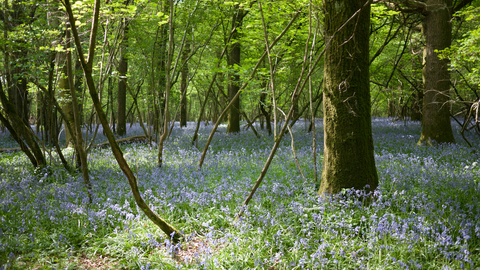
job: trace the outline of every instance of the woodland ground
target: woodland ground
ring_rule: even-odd
[[[347,190],[342,195],[327,201],[317,197],[314,179],[311,148],[312,136],[301,122],[293,127],[298,158],[306,179],[299,174],[290,147],[290,137],[285,137],[264,180],[239,223],[234,223],[235,216],[261,170],[273,144],[273,137],[261,132],[258,140],[250,130],[234,135],[225,134],[226,126],[221,126],[213,140],[201,171],[196,167],[211,127],[202,125],[198,149],[189,144],[195,128],[193,122],[183,129],[176,127],[166,144],[163,169],[156,166],[157,147],[143,144],[123,145],[123,151],[138,180],[143,196],[152,208],[187,235],[186,241],[173,246],[168,238],[140,212],[134,202],[126,179],[119,169],[109,149],[93,149],[88,158],[94,201],[89,205],[80,172],[70,176],[63,168],[54,154],[47,155],[50,166],[35,171],[23,153],[0,153],[0,269],[311,269],[478,269],[480,265],[480,192],[479,135],[467,134],[474,147],[467,147],[454,123],[457,144],[432,147],[416,147],[421,128],[419,123],[377,118],[372,120],[376,161],[380,182],[373,202],[367,206],[361,203],[363,192]],[[318,164],[320,174],[322,160],[323,130],[320,120],[317,124]],[[0,148],[17,147],[6,133],[0,133]],[[142,134],[140,128],[134,125],[127,136]],[[72,161],[72,149],[65,149],[64,154]],[[98,142],[106,141],[100,132]]]

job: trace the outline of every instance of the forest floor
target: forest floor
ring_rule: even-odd
[[[93,186],[93,202],[89,204],[81,173],[70,174],[64,169],[55,153],[47,154],[49,166],[35,170],[23,153],[0,153],[0,269],[290,269],[478,269],[480,265],[480,175],[479,153],[480,137],[472,133],[466,135],[474,147],[468,147],[459,134],[459,128],[453,123],[457,143],[422,148],[416,145],[421,130],[420,123],[395,121],[385,118],[373,118],[372,122],[376,164],[380,180],[374,201],[368,205],[361,203],[366,195],[361,191],[345,190],[341,195],[328,200],[317,197],[312,154],[312,134],[307,132],[303,123],[297,123],[293,129],[296,152],[304,178],[297,167],[291,149],[291,137],[285,137],[262,184],[239,222],[235,222],[235,217],[262,168],[273,145],[273,138],[256,126],[260,134],[259,139],[249,130],[233,135],[225,133],[226,125],[222,125],[213,140],[201,171],[197,165],[212,126],[201,126],[198,146],[192,146],[190,142],[195,128],[194,122],[182,129],[175,127],[165,146],[164,166],[157,168],[157,146],[140,143],[122,145],[123,153],[137,177],[142,195],[153,210],[185,234],[185,240],[175,245],[135,205],[128,183],[115,161],[110,149],[92,149],[88,156],[90,175]],[[316,140],[318,176],[322,169],[323,133],[322,123],[318,120]],[[17,147],[8,134],[0,132],[0,149]],[[128,130],[128,136],[142,135],[141,128],[134,126]],[[69,162],[74,161],[73,149],[67,147],[64,152]],[[96,143],[106,142],[100,129]]]

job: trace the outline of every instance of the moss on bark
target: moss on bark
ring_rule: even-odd
[[[375,165],[371,123],[371,107],[369,83],[369,47],[370,5],[365,5],[366,1],[325,1],[325,26],[327,42],[330,38],[331,45],[327,48],[325,57],[324,80],[324,156],[322,177],[319,194],[336,194],[344,188],[364,189],[367,184],[370,191],[378,187],[378,177]],[[355,13],[357,15],[341,28]]]

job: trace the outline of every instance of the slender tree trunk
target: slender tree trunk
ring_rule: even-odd
[[[371,108],[369,81],[369,48],[370,4],[365,0],[356,1],[344,0],[337,1],[327,0],[325,4],[325,25],[326,39],[331,42],[326,51],[324,70],[324,90],[323,94],[324,114],[324,155],[323,168],[320,188],[318,192],[321,195],[338,193],[344,188],[364,189],[368,184],[367,190],[374,190],[378,185],[378,178],[375,165],[370,112]],[[353,19],[349,20],[354,15]]]
[[[160,131],[160,125],[158,124],[160,119],[160,112],[165,112],[165,96],[167,85],[167,57],[168,59],[167,51],[167,47],[169,36],[168,28],[169,24],[162,24],[160,31],[159,51],[158,53],[159,57],[158,64],[159,74],[158,89],[159,89],[157,98],[155,100],[159,102],[154,105],[154,118],[155,118],[154,131],[157,135]],[[169,14],[169,0],[163,2],[163,10],[164,14]]]
[[[239,37],[238,28],[241,27],[244,14],[244,10],[237,5],[235,7],[235,12],[232,19],[232,38],[235,42],[231,45],[231,49],[229,53],[227,58],[229,69],[231,70],[229,74],[229,80],[228,89],[229,99],[232,100],[239,90],[240,86],[240,76],[238,70],[235,70],[236,66],[240,66],[241,56],[241,48],[239,40],[238,42]],[[240,98],[237,98],[234,102],[229,111],[227,130],[227,133],[235,133],[240,131]]]
[[[151,221],[155,223],[162,231],[172,238],[173,242],[178,242],[184,236],[181,232],[169,224],[150,209],[148,205],[143,199],[138,188],[137,182],[135,177],[124,157],[122,152],[116,141],[113,133],[109,127],[106,115],[101,105],[92,75],[93,65],[93,57],[95,49],[96,34],[98,26],[98,21],[100,5],[100,0],[95,0],[92,25],[90,33],[91,34],[87,61],[84,55],[78,32],[75,26],[75,21],[69,0],[65,0],[64,3],[71,25],[76,48],[84,71],[86,82],[88,88],[96,111],[103,127],[112,150],[113,155],[116,159],[119,166],[127,178],[134,198],[137,205]]]
[[[61,74],[58,83],[58,88],[60,92],[61,99],[60,103],[63,111],[66,117],[63,119],[65,128],[66,147],[68,147],[72,144],[74,144],[73,137],[69,129],[66,128],[68,124],[69,125],[73,126],[74,121],[73,106],[71,97],[71,93],[69,83],[69,79],[67,73],[67,67],[63,60],[62,61],[58,61],[59,58],[65,59],[65,53],[58,53],[63,54],[62,57],[57,56],[57,64],[62,62],[63,68],[61,68]]]
[[[267,94],[265,93],[261,93],[260,96],[260,109],[265,118],[266,124],[266,128],[268,132],[269,136],[270,135],[272,134],[272,130],[271,123],[270,115],[266,109],[265,110],[266,106],[265,106]],[[264,88],[263,86],[262,88]]]
[[[173,19],[174,15],[174,11],[173,0],[169,0],[169,4],[168,5],[170,17],[169,20],[169,32],[168,30],[169,37],[166,68],[166,73],[165,75],[166,79],[165,98],[164,107],[165,105],[164,114],[163,128],[164,127],[163,133],[159,140],[158,161],[158,166],[162,168],[163,162],[163,149],[164,143],[169,133],[168,129],[169,117],[169,98],[171,86],[171,76],[170,69],[172,61],[173,56],[174,36]]]
[[[21,149],[27,156],[34,167],[37,167],[37,161],[35,157],[27,146],[23,141],[18,135],[14,128],[11,126],[7,119],[3,116],[1,112],[0,113],[0,121],[3,125],[3,127],[6,127],[10,133],[10,134],[14,139],[16,141],[19,143]]]
[[[3,106],[3,108],[10,121],[10,125],[15,131],[17,135],[16,139],[18,143],[22,146],[21,140],[24,140],[25,144],[29,147],[31,152],[35,158],[36,162],[33,166],[40,167],[46,165],[46,161],[42,151],[41,150],[32,131],[26,122],[16,113],[16,109],[14,105],[8,100],[3,89],[3,85],[4,84],[0,83],[0,100]],[[31,159],[31,155],[26,152],[30,159]]]
[[[120,78],[118,83],[117,104],[117,134],[121,136],[126,134],[126,95],[127,91],[126,87],[126,82],[127,78],[126,77],[128,69],[128,62],[126,56],[126,45],[128,41],[127,34],[128,30],[127,19],[124,18],[122,23],[124,30],[124,36],[122,44],[120,48],[120,56],[118,69]]]
[[[422,105],[421,105],[423,102],[423,93],[419,91],[415,91],[414,96],[414,101],[412,102],[411,111],[411,120],[414,121],[421,121],[422,119]]]
[[[447,143],[455,143],[450,120],[450,74],[448,69],[449,59],[439,59],[437,50],[443,50],[447,48],[451,45],[452,35],[452,27],[451,23],[452,13],[452,0],[428,0],[426,3],[427,9],[423,24],[423,32],[426,44],[424,51],[424,63],[423,74],[424,86],[423,109],[422,133],[418,144]]]
[[[71,94],[72,112],[74,117],[75,137],[75,147],[79,157],[83,177],[90,203],[92,202],[91,187],[89,176],[88,166],[87,159],[87,155],[83,145],[83,141],[81,127],[81,119],[76,95],[76,91],[73,76],[71,51],[67,51],[67,61],[66,65],[67,69],[67,75],[69,87]],[[71,44],[70,29],[67,29],[66,32],[67,45],[67,49],[69,49]]]
[[[49,61],[48,82],[46,97],[47,103],[46,101],[44,112],[44,118],[45,136],[44,141],[48,144],[54,144],[55,140],[57,140],[58,136],[57,123],[57,109],[54,105],[55,97],[54,82],[55,60],[55,53],[51,53]]]
[[[83,74],[81,65],[79,61],[75,61],[74,83],[75,88],[77,92],[78,93],[82,93],[81,97],[77,99],[78,103],[78,107],[80,116],[80,123],[81,127],[85,122],[84,117],[84,105],[83,101],[85,93],[83,86]]]
[[[187,59],[188,61],[188,56],[190,53],[190,42],[188,38],[185,44],[185,47],[182,53],[183,63],[183,68],[181,72],[181,84],[180,88],[181,94],[180,115],[180,127],[186,127],[187,125],[187,92],[188,72],[189,72]]]

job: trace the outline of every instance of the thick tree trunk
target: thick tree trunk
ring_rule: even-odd
[[[321,195],[338,193],[344,188],[364,189],[368,185],[367,191],[374,190],[378,185],[378,177],[375,165],[371,123],[371,107],[369,83],[369,46],[370,4],[366,4],[367,0],[356,1],[344,0],[327,0],[325,4],[325,29],[327,42],[331,42],[326,50],[324,72],[324,157],[321,184],[318,193]],[[356,16],[345,25],[341,27],[351,16]]]
[[[30,105],[31,101],[28,95],[27,86],[27,79],[24,75],[27,71],[26,66],[28,66],[26,62],[27,54],[22,49],[18,48],[18,52],[15,47],[11,53],[11,59],[10,63],[17,63],[17,65],[12,66],[10,70],[10,74],[7,74],[10,82],[8,90],[8,95],[10,102],[12,102],[18,115],[23,121],[28,122],[30,113]],[[22,41],[14,41],[14,44],[20,44],[19,47],[24,46]]]
[[[241,26],[244,15],[243,9],[236,5],[236,11],[233,17],[232,22],[232,38],[235,42],[231,45],[231,49],[229,53],[227,58],[228,64],[229,69],[230,69],[228,89],[229,99],[232,100],[239,90],[240,86],[240,77],[239,72],[235,70],[235,66],[240,66],[241,57],[241,49],[240,42],[238,42],[239,34],[237,29]],[[237,98],[234,103],[230,108],[229,112],[227,129],[227,133],[235,133],[240,131],[240,98]]]
[[[29,14],[27,6],[21,1],[13,1],[9,7],[9,1],[4,1],[3,27],[4,41],[3,49],[4,59],[4,66],[5,70],[2,75],[2,79],[6,80],[7,90],[9,102],[12,104],[16,114],[23,122],[28,123],[30,111],[30,100],[28,96],[27,85],[28,80],[25,75],[27,72],[29,66],[27,62],[28,51],[28,47],[25,40],[21,38],[10,40],[8,33],[11,29],[15,29],[18,25],[29,24],[29,16],[33,17],[36,12]]]
[[[427,9],[423,24],[423,32],[426,44],[424,51],[424,63],[423,74],[424,86],[423,109],[422,133],[418,144],[432,144],[433,142],[442,143],[455,143],[450,120],[450,74],[448,69],[449,59],[440,60],[436,50],[443,50],[447,48],[451,45],[452,33],[451,16],[452,18],[452,0],[430,0],[426,2]]]

